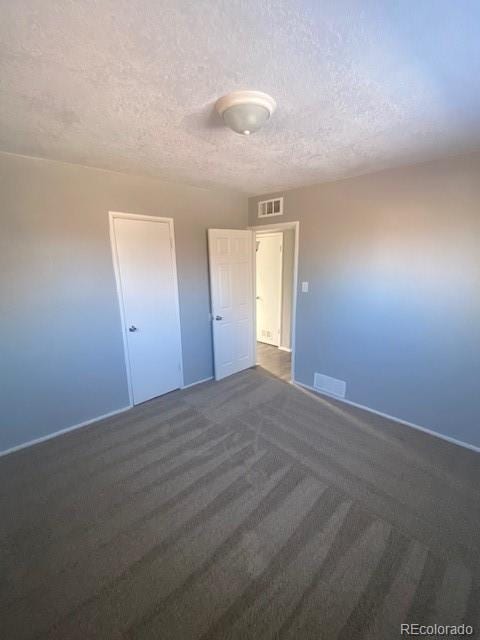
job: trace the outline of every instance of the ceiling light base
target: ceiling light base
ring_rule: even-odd
[[[236,91],[228,94],[222,97],[216,102],[215,107],[227,126],[237,133],[244,135],[249,135],[259,129],[270,117],[276,109],[276,102],[272,97],[265,93],[257,91]]]

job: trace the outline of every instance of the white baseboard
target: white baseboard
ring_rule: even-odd
[[[421,426],[371,408],[339,397],[328,394],[296,380],[292,380],[292,384],[309,395],[314,397],[319,395],[327,399],[332,399],[369,412],[425,433],[461,447],[480,453],[480,447],[470,444]]]
[[[278,349],[290,353],[292,352],[292,349],[291,348],[283,347],[284,346],[279,346]]]
[[[28,447],[44,442],[64,434],[81,428],[89,425],[93,423],[116,415],[131,409],[133,405],[129,405],[119,409],[93,418],[88,420],[32,440],[26,442],[4,450],[0,451],[0,457],[2,457]],[[196,385],[212,380],[213,376],[202,379],[181,388],[183,389],[187,389]]]
[[[0,451],[0,457],[2,457],[28,447],[44,442],[64,434],[81,428],[89,425],[93,423],[116,415],[125,412],[133,407],[129,405],[119,409],[93,418],[88,420],[43,436],[23,443],[2,451]]]
[[[182,390],[187,389],[194,386],[213,380],[215,378],[212,376],[205,378],[194,382],[184,386],[181,388]]]

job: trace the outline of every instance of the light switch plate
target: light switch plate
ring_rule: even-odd
[[[303,293],[307,293],[309,289],[309,283],[306,281],[305,281],[301,283],[301,289]]]

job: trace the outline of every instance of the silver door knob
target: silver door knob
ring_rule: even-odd
[[[218,321],[222,320],[223,318],[222,316],[218,315],[216,315],[215,320]]]
[[[133,325],[131,325],[128,330],[130,331],[128,332],[133,332],[137,331],[137,327]]]

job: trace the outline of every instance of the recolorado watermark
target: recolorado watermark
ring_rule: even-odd
[[[421,636],[437,638],[458,638],[472,636],[474,635],[474,630],[473,626],[464,624],[456,625],[446,625],[438,624],[424,625],[413,623],[400,624],[400,632],[402,636]]]

